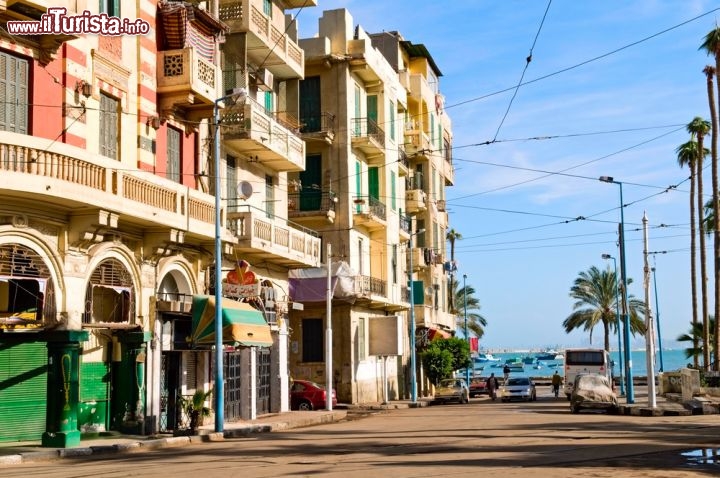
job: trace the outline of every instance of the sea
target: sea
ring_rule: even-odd
[[[660,352],[656,350],[654,368],[656,373],[663,371],[667,372],[679,370],[692,363],[692,359],[686,358],[684,349],[662,349],[662,358]],[[475,368],[475,376],[488,376],[492,373],[501,374],[504,363],[507,359],[520,358],[531,356],[535,353],[519,352],[492,352],[493,357],[501,359],[499,362],[487,362]],[[534,377],[551,377],[556,370],[562,374],[563,370],[563,360],[553,360],[551,361],[543,361],[534,365],[524,364],[524,373]],[[632,366],[632,373],[634,377],[647,377],[646,351],[642,350],[633,350],[631,354]],[[611,358],[614,362],[613,373],[614,377],[620,375],[618,351],[610,351]]]

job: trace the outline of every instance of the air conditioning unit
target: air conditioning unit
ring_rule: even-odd
[[[437,206],[437,210],[440,212],[445,212],[446,210],[446,201],[444,200],[437,200],[436,204]]]
[[[266,69],[260,69],[255,72],[255,84],[260,90],[267,91],[272,91],[274,79],[273,73]]]

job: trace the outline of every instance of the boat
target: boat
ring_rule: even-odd
[[[495,357],[490,353],[480,353],[475,356],[473,360],[477,363],[496,362],[500,362],[500,359]]]
[[[530,356],[526,356],[522,358],[522,362],[527,365],[532,365],[536,363],[538,359],[536,357]]]
[[[562,360],[564,359],[564,355],[558,351],[552,350],[547,350],[536,354],[535,356],[537,360],[543,360],[547,361]]]

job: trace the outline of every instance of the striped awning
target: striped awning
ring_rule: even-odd
[[[267,347],[272,346],[273,342],[270,329],[261,312],[246,303],[224,298],[222,302],[222,343],[227,345],[240,346],[252,346]],[[192,301],[192,318],[191,341],[192,346],[215,345],[215,296],[195,295]]]

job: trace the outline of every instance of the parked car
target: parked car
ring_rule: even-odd
[[[603,409],[610,413],[617,413],[618,409],[618,400],[610,382],[605,375],[593,374],[578,374],[575,378],[573,386],[573,390],[570,397],[570,408],[572,413],[578,413],[582,409]]]
[[[519,400],[534,401],[537,399],[536,392],[536,387],[533,381],[530,377],[518,376],[510,376],[498,390],[498,397],[504,402],[512,400]]]
[[[469,396],[474,397],[485,394],[486,396],[488,393],[486,386],[486,377],[475,377],[471,379],[469,389]]]
[[[294,380],[291,387],[290,396],[290,405],[292,410],[309,410],[322,409],[326,408],[326,388],[314,382],[307,380]],[[332,400],[333,408],[337,403],[336,390],[332,389]]]
[[[451,379],[445,379],[441,380],[435,391],[435,400],[440,402],[457,401],[460,403],[469,403],[469,390],[464,379],[453,378]]]

